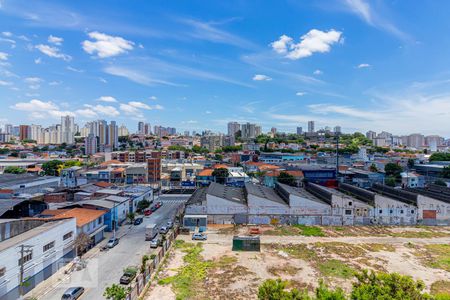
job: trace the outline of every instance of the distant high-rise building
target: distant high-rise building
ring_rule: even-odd
[[[443,145],[444,139],[437,135],[430,135],[425,137],[425,144],[431,148],[432,147],[436,148]]]
[[[410,147],[418,149],[424,146],[425,144],[425,140],[423,135],[418,133],[414,133],[416,134],[410,134],[408,137],[408,142],[407,146]]]
[[[271,129],[271,133],[274,135],[276,135],[277,131],[277,128],[273,127]]]
[[[119,144],[118,139],[118,126],[117,126],[115,121],[111,121],[109,125],[108,126],[108,142],[107,144],[113,149],[118,148]]]
[[[5,124],[4,129],[5,127],[5,133],[8,134],[13,134],[13,125],[11,124]]]
[[[144,122],[140,121],[142,122],[138,122],[138,132],[136,133],[140,134],[144,134],[144,124],[145,126]]]
[[[184,131],[184,136],[189,137],[190,136],[190,132],[188,131]]]
[[[119,137],[124,136],[129,136],[129,131],[127,127],[123,124],[119,127],[118,132]]]
[[[94,155],[96,152],[97,154],[97,138],[94,134],[90,133],[85,139],[85,155]]]
[[[20,125],[19,128],[19,137],[21,141],[25,140],[30,139],[30,126],[26,125]]]
[[[313,121],[308,121],[308,133],[314,133],[315,131],[315,122]]]
[[[303,130],[302,127],[297,127],[296,130],[297,135],[302,135],[303,134]]]
[[[370,130],[366,132],[366,138],[373,140],[375,139],[377,135],[376,132]]]
[[[341,126],[335,126],[334,129],[334,133],[336,134],[340,134],[341,132]]]
[[[30,137],[31,139],[36,141],[39,144],[43,144],[43,140],[42,127],[43,126],[39,125],[32,124],[30,130]]]
[[[106,121],[104,120],[99,120],[98,123],[98,129],[99,145],[101,145],[103,146],[108,144],[109,140],[108,136],[109,132],[108,129],[108,125]]]
[[[61,119],[61,139],[60,137],[61,143],[72,144],[74,143],[75,128],[74,117],[72,116],[66,115],[68,116],[62,116]]]
[[[144,132],[142,132],[146,135],[150,135],[151,133],[151,124],[149,123],[145,123],[144,128]]]
[[[227,128],[228,126],[228,135],[234,137],[236,133],[237,132],[241,129],[241,125],[237,122],[229,122]]]
[[[245,123],[241,125],[241,137],[244,139],[253,139],[257,137],[257,136],[261,134],[261,126],[256,125],[256,124],[249,123]]]

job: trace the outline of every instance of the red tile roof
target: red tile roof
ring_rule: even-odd
[[[70,217],[76,218],[77,227],[81,227],[97,219],[103,215],[107,212],[103,210],[98,210],[82,208],[74,208],[72,209],[50,210],[45,210],[40,214],[47,215],[52,215],[54,219],[59,219],[72,218]]]
[[[113,184],[106,182],[98,182],[94,183],[95,186],[103,188],[107,188],[113,186]]]

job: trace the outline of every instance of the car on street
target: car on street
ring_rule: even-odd
[[[149,216],[154,212],[150,209],[146,210],[145,209],[144,214],[145,216]]]
[[[116,246],[119,242],[119,239],[117,238],[111,238],[106,245],[108,248],[112,248]]]
[[[166,226],[163,226],[161,227],[159,232],[162,234],[167,234],[169,230],[170,229]]]
[[[159,208],[155,206],[157,205],[153,206],[149,209],[153,212],[154,212]]]
[[[81,296],[84,292],[84,288],[82,287],[71,287],[65,291],[61,298],[63,300],[74,300],[80,298]]]
[[[136,277],[137,271],[134,267],[130,267],[126,269],[125,270],[123,274],[120,279],[120,284],[124,284],[126,285],[130,284],[132,280]]]
[[[139,225],[143,222],[143,218],[141,217],[139,217],[134,220],[134,225]]]
[[[192,240],[207,240],[207,235],[203,233],[194,233],[192,236]]]
[[[156,248],[162,245],[162,240],[160,236],[159,235],[157,236],[152,240],[151,240],[150,244],[150,248]]]
[[[172,221],[168,221],[166,225],[168,227],[166,228],[172,229],[174,224],[173,223]]]
[[[158,202],[154,205],[158,208],[159,208],[164,204],[160,201]]]

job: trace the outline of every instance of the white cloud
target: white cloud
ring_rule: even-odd
[[[152,100],[157,100],[157,97],[155,96],[150,96],[149,99]]]
[[[9,54],[4,52],[0,52],[0,60],[7,61],[5,60],[9,60],[8,59]]]
[[[127,68],[115,66],[109,66],[104,69],[104,72],[108,74],[126,78],[134,82],[144,85],[149,86],[159,84],[173,86],[180,86],[174,83],[162,80],[152,78],[149,76],[139,71]]]
[[[12,37],[13,34],[10,32],[4,31],[6,32],[2,32],[2,35],[6,37]]]
[[[63,82],[59,81],[52,81],[48,83],[50,84],[48,85],[53,86],[59,85]]]
[[[82,46],[85,52],[89,54],[96,54],[98,57],[103,58],[115,56],[126,52],[133,49],[134,43],[130,41],[126,40],[121,37],[117,37],[94,31],[89,33],[88,36],[95,41],[86,40],[82,42]]]
[[[318,69],[314,71],[313,74],[316,75],[322,75],[323,73],[324,72]]]
[[[366,63],[362,63],[358,65],[357,68],[367,68],[371,67],[371,65]]]
[[[296,95],[299,96],[303,96],[307,93],[303,92],[297,92]]]
[[[165,108],[161,105],[157,104],[153,106],[151,106],[151,109],[158,110],[162,110]]]
[[[43,112],[47,111],[58,110],[58,108],[55,104],[50,101],[46,102],[37,99],[33,99],[28,102],[20,102],[10,107],[17,110],[26,111],[38,111]]]
[[[392,22],[376,12],[376,9],[371,8],[371,4],[376,5],[376,1],[369,2],[365,0],[343,0],[345,5],[350,11],[358,16],[368,24],[371,26],[384,30],[404,40],[411,40],[410,36],[395,26]]]
[[[43,79],[38,77],[28,77],[24,79],[25,82],[30,84],[34,84],[39,83],[43,81]]]
[[[61,45],[64,40],[63,38],[54,36],[52,35],[51,34],[48,38],[48,42],[53,44],[56,45]]]
[[[260,74],[256,74],[252,79],[255,81],[268,81],[272,80],[272,78],[266,75]]]
[[[14,83],[11,82],[0,80],[0,86],[10,86]]]
[[[120,115],[120,113],[116,108],[112,106],[98,105],[93,105],[85,104],[84,106],[90,109],[99,114],[111,117],[116,117]]]
[[[42,60],[41,58],[38,58],[34,60],[34,63],[37,64],[41,64]]]
[[[333,44],[343,41],[342,32],[333,29],[326,32],[315,29],[311,29],[307,34],[301,36],[299,43],[294,43],[292,38],[291,38],[283,34],[276,42],[271,43],[273,50],[280,54],[281,54],[290,59],[295,60],[311,56],[315,53],[325,53],[330,51]]]
[[[85,70],[75,68],[71,66],[67,66],[66,69],[71,71],[79,73],[83,73],[84,71]]]
[[[211,114],[212,112],[208,110],[204,112],[206,113],[204,114]]]
[[[108,81],[103,78],[99,78],[99,79],[101,82],[106,84],[107,82]]]
[[[117,102],[117,99],[111,96],[102,96],[97,99],[97,100],[102,102],[106,102],[113,103]]]
[[[44,54],[50,57],[62,59],[66,61],[70,61],[72,58],[71,56],[61,53],[59,48],[50,46],[49,45],[39,44],[34,47]]]
[[[80,109],[76,110],[76,112],[77,116],[78,116],[89,119],[96,118],[98,117],[98,114],[93,110],[89,108],[84,108],[86,109]]]
[[[132,101],[127,104],[129,105],[136,108],[144,109],[148,110],[153,109],[150,106],[142,102],[134,101]]]

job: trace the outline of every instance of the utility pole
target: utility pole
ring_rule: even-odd
[[[21,299],[24,293],[23,289],[24,281],[24,263],[25,265],[24,259],[25,255],[27,255],[30,253],[32,253],[32,249],[31,251],[32,246],[26,245],[21,245],[20,248],[20,257],[21,257],[19,262],[20,264],[19,284],[19,295]]]
[[[338,180],[339,168],[339,133],[336,133],[336,139],[337,137],[336,146],[336,180]]]

